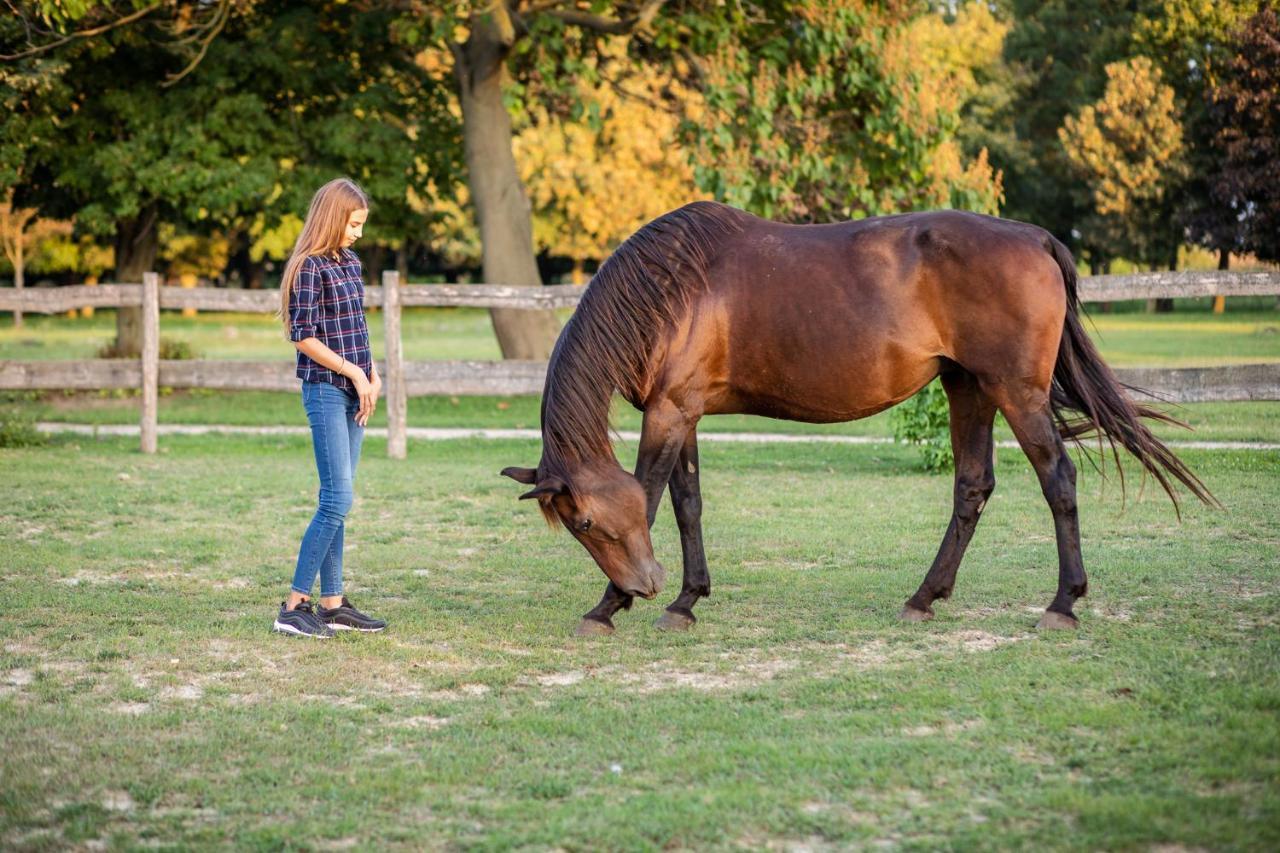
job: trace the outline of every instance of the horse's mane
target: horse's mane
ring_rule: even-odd
[[[570,463],[611,452],[608,411],[614,389],[631,398],[647,383],[650,356],[661,336],[686,314],[692,294],[707,288],[707,272],[724,237],[742,230],[742,212],[713,202],[695,202],[659,217],[635,232],[609,257],[594,276],[572,317],[564,328],[550,358],[542,402],[543,457],[538,470],[539,478],[558,477],[572,488],[568,473]]]

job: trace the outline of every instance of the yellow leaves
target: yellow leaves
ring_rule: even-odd
[[[178,234],[175,227],[166,223],[159,226],[160,256],[167,261],[170,274],[215,276],[226,267],[230,252],[230,242],[225,235],[202,236]]]
[[[957,110],[979,88],[974,71],[998,63],[1009,25],[996,19],[985,3],[965,3],[958,8],[954,21],[948,23],[941,14],[931,12],[920,15],[893,33],[885,48],[886,61],[905,80],[913,73],[920,81],[919,94],[921,113],[929,116]]]
[[[1128,216],[1137,204],[1162,198],[1170,178],[1185,172],[1183,133],[1172,89],[1163,83],[1160,71],[1148,57],[1140,56],[1106,66],[1108,82],[1103,96],[1096,104],[1084,107],[1076,117],[1067,116],[1058,133],[1074,170],[1091,186],[1094,208],[1103,216]]]
[[[578,261],[600,260],[641,225],[675,207],[704,196],[695,190],[691,168],[676,139],[678,119],[661,105],[667,95],[686,101],[698,97],[651,68],[635,71],[622,62],[621,54],[605,57],[600,84],[579,83],[575,94],[584,106],[593,107],[600,117],[597,127],[557,119],[539,104],[529,106],[529,123],[517,133],[512,146],[532,205],[534,238],[537,248]]]

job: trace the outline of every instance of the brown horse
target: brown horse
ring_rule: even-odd
[[[1076,268],[1067,248],[1038,226],[951,210],[899,215],[831,225],[780,225],[716,203],[698,202],[664,215],[635,232],[600,268],[558,341],[549,363],[542,403],[543,454],[537,469],[507,468],[501,473],[529,486],[549,523],[562,522],[610,578],[603,599],[580,623],[580,634],[612,633],[612,616],[638,596],[652,598],[663,588],[664,568],[655,560],[649,533],[664,488],[669,486],[683,546],[683,589],[656,624],[679,630],[693,625],[692,607],[711,591],[701,532],[697,423],[706,414],[743,413],[808,422],[839,422],[866,417],[899,403],[940,375],[948,397],[955,473],[953,515],[935,560],[901,615],[912,622],[930,619],[934,600],[950,596],[959,564],[994,484],[992,425],[997,409],[1004,415],[1034,468],[1054,518],[1059,560],[1058,591],[1039,623],[1042,628],[1076,627],[1072,606],[1088,589],[1080,551],[1074,466],[1063,443],[1094,432],[1133,454],[1176,502],[1170,475],[1207,503],[1216,502],[1203,485],[1138,419],[1169,417],[1131,402],[1085,333],[1078,316]],[[608,411],[614,390],[645,414],[634,477],[619,465],[610,442]]]

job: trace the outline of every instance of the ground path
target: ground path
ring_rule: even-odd
[[[721,442],[742,443],[806,443],[884,445],[895,443],[892,437],[806,434],[701,431],[698,436],[699,443]],[[461,428],[436,428],[408,427],[406,437],[417,440],[496,439],[541,439],[541,431],[532,429]],[[163,424],[158,426],[158,435],[242,434],[247,435],[310,435],[309,426],[244,426]],[[68,433],[103,436],[137,436],[140,431],[139,425],[101,425],[43,422],[36,425],[42,433]],[[1193,449],[1239,451],[1280,450],[1280,443],[1229,441],[1172,441],[1165,442],[1172,449]],[[616,434],[624,441],[635,442],[639,440],[639,432],[621,431]],[[386,437],[386,428],[369,428],[365,434],[370,437]],[[996,446],[1008,448],[1018,447],[1015,441],[1000,441]]]

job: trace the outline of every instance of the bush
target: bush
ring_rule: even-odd
[[[936,473],[947,473],[954,469],[954,460],[949,431],[949,405],[940,381],[936,379],[913,397],[902,403],[891,411],[890,419],[895,439],[900,442],[915,444],[920,450],[926,470]]]
[[[37,430],[34,420],[27,416],[14,411],[6,410],[0,410],[0,448],[17,448],[41,446],[48,442],[48,437]]]

